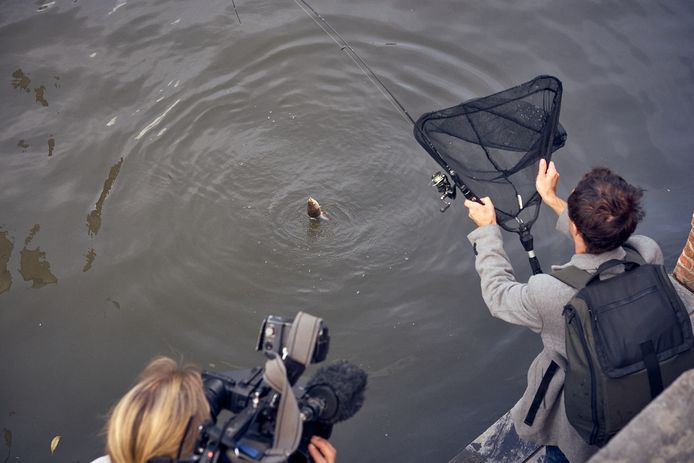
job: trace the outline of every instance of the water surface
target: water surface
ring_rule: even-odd
[[[62,435],[53,460],[85,462],[103,453],[103,417],[153,355],[166,354],[215,369],[249,367],[263,362],[252,349],[261,319],[271,313],[289,316],[302,309],[326,319],[332,331],[331,359],[348,358],[371,374],[366,405],[357,416],[334,429],[341,461],[446,461],[512,405],[524,388],[527,367],[540,345],[529,331],[491,319],[482,302],[467,235],[473,228],[460,201],[442,216],[428,178],[437,166],[415,142],[409,125],[345,53],[291,0],[215,1],[6,2],[0,5],[0,115],[0,420],[10,461],[49,461],[52,436]],[[348,40],[413,116],[512,86],[540,74],[554,74],[565,83],[561,121],[569,133],[567,145],[556,156],[565,195],[590,165],[608,165],[647,190],[647,217],[639,230],[661,242],[669,267],[673,265],[688,232],[694,194],[691,126],[694,122],[694,8],[686,3],[484,2],[389,0],[315,0],[310,3]],[[546,266],[570,256],[570,244],[554,234],[551,212],[545,208],[534,229],[537,254]],[[305,218],[305,202],[310,194],[321,202],[331,219],[316,226]],[[522,279],[530,272],[516,237],[508,236],[507,249]]]

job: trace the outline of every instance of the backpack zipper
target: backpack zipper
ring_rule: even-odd
[[[591,434],[589,444],[594,445],[596,438],[598,429],[597,422],[597,401],[596,394],[597,386],[596,382],[593,362],[591,357],[580,320],[574,325],[575,315],[576,314],[575,310],[572,306],[567,305],[564,310],[569,324],[574,326],[578,333],[586,358],[590,372],[591,386],[591,412],[593,424],[593,428]]]
[[[635,294],[626,297],[621,299],[602,306],[601,311],[603,313],[613,309],[633,302],[649,294],[654,293],[657,291],[656,285],[642,290]],[[597,320],[597,316],[593,317]]]

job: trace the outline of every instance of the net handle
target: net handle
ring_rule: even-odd
[[[532,270],[533,275],[535,275],[543,273],[539,261],[536,256],[534,251],[533,238],[529,230],[529,228],[524,226],[519,231],[519,236],[521,243],[528,255],[529,262]]]

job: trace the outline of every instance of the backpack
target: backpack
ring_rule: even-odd
[[[694,338],[687,310],[673,287],[663,266],[646,263],[634,249],[624,245],[627,254],[624,260],[611,260],[604,263],[593,274],[575,267],[568,267],[554,271],[552,276],[577,289],[577,293],[564,307],[567,365],[565,373],[564,396],[566,414],[570,423],[588,444],[600,446],[605,444],[654,398],[683,372],[694,367]],[[559,366],[552,361],[541,383],[524,423],[531,425],[551,379]],[[599,276],[619,265],[624,265],[624,271],[602,281]]]

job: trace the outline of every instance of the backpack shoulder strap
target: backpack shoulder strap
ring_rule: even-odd
[[[553,359],[544,374],[540,384],[525,418],[524,423],[529,426],[533,425],[537,413],[540,407],[548,389],[552,378],[559,368],[559,366]]]
[[[625,261],[635,262],[640,265],[646,264],[646,262],[643,258],[638,252],[635,247],[625,242],[622,246],[626,252]]]
[[[580,289],[584,288],[593,276],[590,272],[580,269],[574,266],[569,266],[561,269],[553,270],[550,275],[568,285],[576,289]]]
[[[585,287],[595,274],[578,268],[574,266],[567,267],[552,271],[551,275],[566,284],[580,290]],[[626,253],[624,260],[624,262],[632,262],[642,266],[647,263],[633,246],[625,242],[622,246]],[[597,273],[601,273],[599,269]]]

